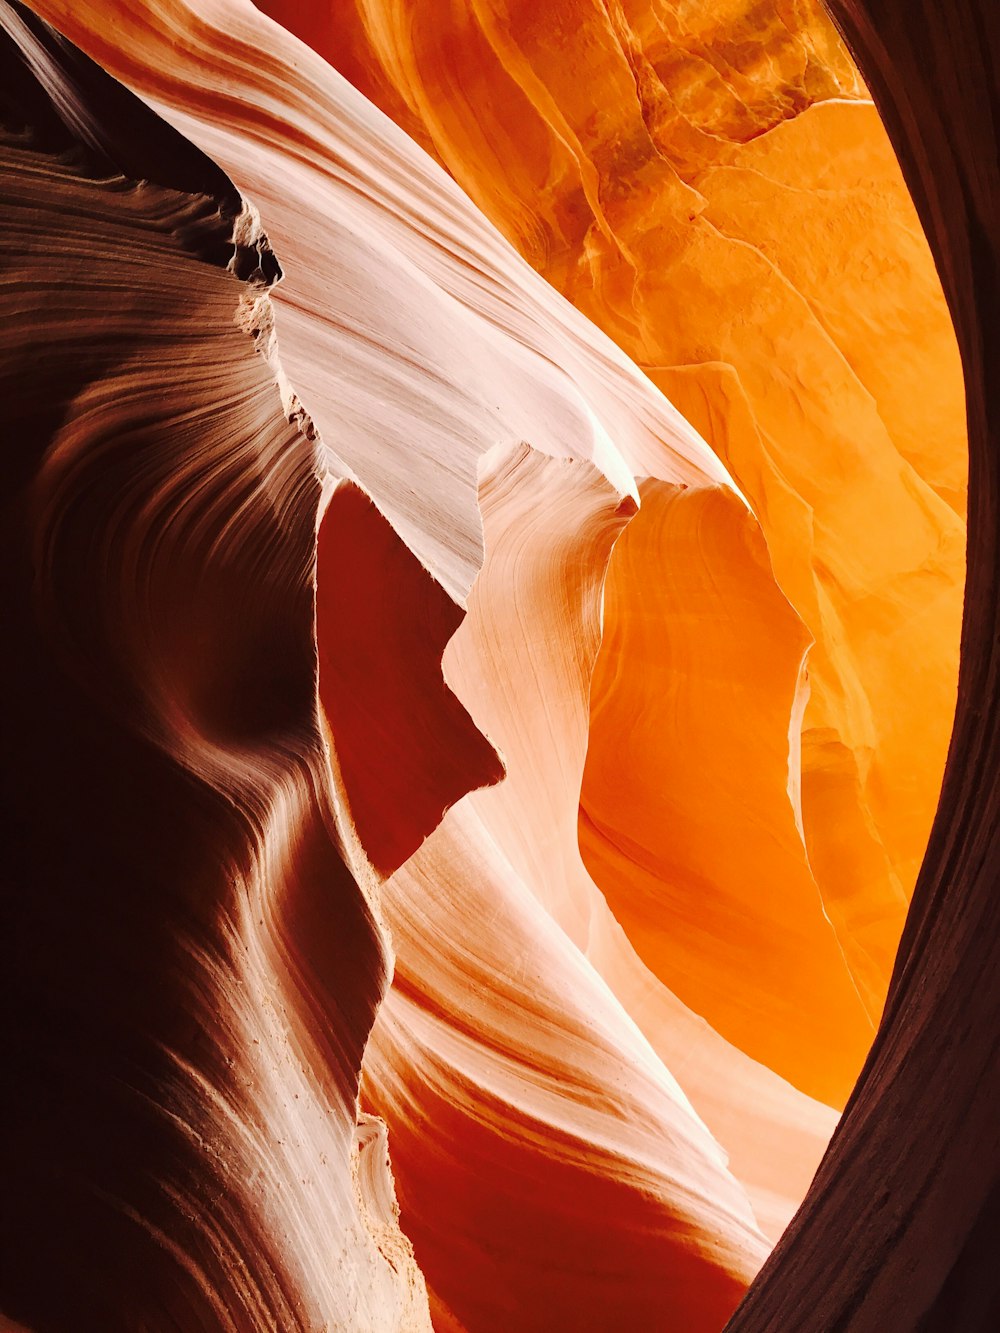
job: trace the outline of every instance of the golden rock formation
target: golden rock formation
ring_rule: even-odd
[[[22,1217],[0,1305],[33,1333],[153,1331],[463,1333],[722,1329],[800,1204],[871,1045],[937,798],[954,703],[964,563],[965,451],[961,366],[934,265],[884,130],[846,49],[815,0],[689,5],[676,0],[308,0],[0,0],[4,247],[15,296],[0,361],[18,444],[0,525],[17,631],[5,696],[33,702],[12,728],[8,838],[18,906],[12,1068],[18,1080],[11,1196]],[[895,1087],[894,1027],[911,992],[898,984],[843,1132],[883,1150],[832,1148],[806,1209],[851,1211],[836,1163],[859,1195],[863,1168],[908,1194],[873,1108],[878,1077]],[[814,1333],[799,1273],[823,1248],[796,1223],[735,1320]],[[880,1202],[859,1205],[895,1281],[915,1251],[886,1240]],[[953,1072],[982,1149],[984,1115],[968,1068]],[[859,1287],[823,1274],[830,1328]],[[929,921],[926,869],[901,966]],[[993,992],[965,999],[985,1031]],[[928,1082],[936,1045],[915,1043]]]
[[[268,0],[262,7],[305,38],[443,163],[483,211],[546,278],[620,345],[697,427],[727,465],[762,526],[775,577],[812,638],[801,748],[801,816],[810,866],[871,1021],[878,1020],[902,922],[936,804],[954,704],[963,569],[966,450],[961,373],[955,341],[928,249],[884,131],[859,76],[818,0],[690,5],[671,0],[485,0],[444,9],[430,0],[322,0],[307,4]],[[826,1094],[842,1102],[853,1075]]]
[[[798,763],[799,726],[806,699],[803,664],[810,640],[775,584],[759,527],[731,492],[721,489],[685,490],[654,481],[642,484],[640,510],[616,545],[606,589],[604,635],[592,680],[589,751],[582,785],[580,845],[587,867],[643,960],[679,997],[734,1044],[819,1099],[835,1105],[846,1099],[873,1033],[820,897],[803,841]]]
[[[937,814],[902,937],[882,1024],[838,1131],[799,1213],[729,1327],[735,1333],[781,1328],[803,1333],[819,1327],[864,1331],[889,1327],[933,1333],[988,1333],[1000,1320],[1000,1279],[994,1257],[1000,1222],[1000,1150],[996,1110],[1000,1096],[1000,973],[1000,900],[995,892],[1000,864],[1000,562],[997,335],[1000,324],[1000,90],[995,79],[1000,45],[1000,9],[985,0],[959,0],[945,7],[921,0],[832,0],[831,5],[871,81],[935,254],[961,349],[969,409],[969,556],[955,725]]]

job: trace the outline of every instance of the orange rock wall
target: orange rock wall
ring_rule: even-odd
[[[1000,10],[989,0],[958,0],[944,7],[929,0],[831,0],[831,6],[865,68],[933,247],[961,349],[969,409],[969,529],[968,568],[955,725],[937,813],[903,933],[882,1024],[849,1105],[802,1207],[728,1328],[733,1333],[809,1333],[820,1327],[858,1333],[890,1327],[932,1333],[988,1333],[1000,1324],[1000,1279],[995,1245],[1000,1229],[1000,1050],[1000,896],[1000,522],[1000,407],[996,370],[1000,353],[1000,93],[996,78],[1000,41]]]
[[[8,83],[30,112],[0,144],[11,170],[0,193],[24,304],[0,348],[32,481],[0,516],[17,559],[2,567],[20,618],[10,697],[68,698],[80,725],[18,718],[12,829],[22,868],[35,838],[49,896],[30,894],[17,977],[53,1030],[92,1020],[83,1078],[72,1042],[43,1035],[66,1173],[86,1162],[84,1201],[58,1211],[60,1169],[33,1193],[48,1122],[34,1121],[14,1177],[26,1213],[11,1312],[41,1333],[155,1326],[166,1308],[184,1327],[472,1333],[570,1329],[716,1332],[738,1304],[802,1198],[871,1043],[937,792],[954,696],[963,561],[964,435],[956,348],[929,254],[872,104],[833,28],[813,4],[335,3],[270,6],[309,46],[243,0],[35,0],[34,7],[139,95],[120,89],[14,2],[0,0]],[[90,915],[51,824],[45,764],[51,744],[84,800],[62,802],[84,873],[112,910]],[[53,575],[74,595],[50,599],[78,635],[53,654],[34,607]],[[25,139],[54,119],[73,132],[24,188]],[[90,1071],[113,1088],[92,1156],[81,1139]],[[149,1115],[118,1099],[133,1045],[148,1062]],[[116,143],[111,173],[85,166],[96,134]],[[39,503],[60,520],[52,550],[32,538]],[[73,1256],[63,1289],[46,1281],[48,1246]],[[82,644],[100,667],[98,693],[79,689]],[[14,1064],[35,1101],[37,1066],[23,1041]],[[29,18],[55,64],[23,59]],[[176,965],[166,944],[193,928],[195,944]],[[137,1257],[120,1289],[107,1279],[121,1254]],[[49,292],[86,294],[48,315]],[[111,689],[122,660],[138,694]],[[63,905],[53,954],[38,946]],[[133,884],[145,935],[130,934]]]
[[[877,113],[829,18],[815,1],[694,6],[655,0],[488,0],[444,8],[430,0],[326,0],[308,5],[269,0],[262,7],[306,39],[443,163],[484,212],[550,282],[615,339],[697,426],[728,466],[761,523],[776,580],[812,637],[801,745],[801,816],[810,867],[870,1018],[878,1018],[905,909],[936,805],[954,703],[963,568],[966,453],[962,380],[955,341],[928,248]]]

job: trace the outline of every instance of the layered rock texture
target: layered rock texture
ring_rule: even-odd
[[[624,349],[705,436],[747,499],[763,532],[774,577],[812,642],[801,738],[801,818],[809,868],[754,859],[762,877],[783,887],[811,874],[870,1020],[880,1014],[902,921],[934,813],[952,716],[963,566],[966,454],[961,373],[955,340],[921,228],[876,110],[835,29],[818,3],[708,3],[499,0],[444,8],[432,0],[266,1],[265,8],[307,40],[441,161],[528,261]],[[622,868],[627,882],[677,883],[678,868],[623,828],[642,851]],[[588,780],[584,782],[581,837],[594,876],[623,846],[604,847],[587,811],[608,801]],[[639,952],[667,984],[694,1001],[666,939]],[[842,1103],[854,1079],[854,1055],[840,1063],[826,1055],[826,1084],[809,1087]],[[719,864],[697,868],[698,881],[726,882]],[[699,892],[686,865],[684,896]],[[730,1035],[717,1007],[708,1017]],[[744,892],[742,857],[733,882]]]
[[[2,565],[7,613],[4,818],[5,902],[11,913],[3,1024],[9,1089],[4,1132],[4,1309],[32,1329],[416,1327],[427,1307],[423,1282],[393,1215],[384,1144],[367,1134],[355,1108],[361,1053],[387,978],[387,953],[375,915],[341,855],[316,699],[313,618],[316,514],[321,490],[311,429],[275,358],[268,286],[280,273],[255,214],[220,170],[122,88],[24,12],[3,6],[3,265],[9,293],[3,345],[3,388],[7,423]]]
[[[608,1330],[991,1330],[1000,1314],[991,1254],[997,1231],[996,734],[996,465],[989,377],[996,298],[995,22],[984,7],[836,1],[833,20],[811,0],[766,3],[276,0],[0,0],[0,241],[7,306],[0,355],[8,433],[1,526],[7,607],[4,858],[9,927],[2,1316],[37,1333]],[[969,457],[969,588],[959,665]]]

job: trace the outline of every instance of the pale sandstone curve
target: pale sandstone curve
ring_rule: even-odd
[[[478,459],[493,446],[526,440],[551,455],[590,458],[624,491],[635,471],[679,481],[727,480],[726,471],[696,433],[621,351],[535,274],[441,169],[322,59],[244,0],[76,2],[41,0],[35,8],[143,97],[219,163],[257,207],[288,272],[275,300],[284,364],[326,443],[333,473],[358,481],[420,560],[458,604],[463,604],[482,559],[481,527],[476,506]],[[336,321],[328,317],[329,294],[336,293]]]
[[[590,671],[600,642],[601,588],[611,544],[629,513],[586,464],[551,460],[523,449],[489,459],[481,483],[488,558],[470,599],[468,616],[445,652],[445,675],[506,759],[505,783],[466,797],[382,892],[397,951],[396,982],[376,1025],[365,1063],[365,1093],[389,1122],[404,1221],[430,1285],[432,1309],[441,1327],[574,1326],[610,1329],[621,1316],[650,1329],[672,1314],[686,1327],[710,1326],[708,1307],[687,1306],[677,1271],[663,1290],[638,1277],[608,1287],[601,1274],[624,1261],[614,1239],[637,1207],[621,1189],[621,1156],[635,1136],[619,1118],[622,1078],[640,1090],[653,1075],[660,1135],[694,1134],[683,1152],[663,1151],[655,1187],[676,1215],[690,1171],[717,1171],[724,1160],[696,1128],[706,1123],[740,1164],[735,1174],[775,1235],[807,1182],[835,1116],[728,1046],[642,968],[582,865],[576,841],[577,798],[586,750]],[[602,1212],[602,1261],[569,1259],[575,1245],[592,1254],[576,1211],[618,1181],[614,1214]],[[606,1095],[606,1041],[622,1061],[612,1119],[594,1118]],[[543,1222],[557,1204],[540,1185],[550,1179],[580,1201],[553,1226]],[[584,1125],[599,1154],[590,1164],[578,1150],[572,1171],[564,1138]],[[586,1005],[588,1039],[578,1036],[577,1004]],[[703,1206],[732,1189],[717,1179]],[[667,1072],[676,1063],[685,1070],[683,1089]],[[459,1263],[452,1252],[456,1230],[464,1236]],[[626,1001],[637,1004],[646,1045]],[[533,1017],[555,1003],[558,1020]],[[569,965],[577,982],[557,985]],[[663,1260],[675,1250],[661,1239]]]
[[[954,708],[964,555],[966,436],[958,350],[931,257],[892,151],[857,70],[818,0],[762,6],[747,0],[697,6],[674,0],[484,0],[444,10],[432,0],[335,0],[303,4],[266,0],[266,8],[311,43],[434,155],[535,267],[634,358],[711,443],[761,520],[777,580],[815,640],[801,751],[804,834],[823,899],[872,1021],[879,1016],[906,907],[934,813]]]
[[[575,843],[576,796],[583,756],[589,669],[598,641],[601,587],[611,544],[636,507],[586,462],[551,459],[525,447],[489,457],[480,485],[488,553],[463,623],[445,652],[445,676],[506,760],[507,776],[500,786],[466,796],[382,891],[397,958],[394,986],[382,1009],[364,1060],[364,1095],[388,1124],[403,1223],[428,1282],[433,1308],[467,1329],[635,1326],[709,1329],[767,1250],[745,1193],[688,1099],[584,953],[587,926],[579,916],[601,912],[600,896],[586,877]]]
[[[611,544],[590,541],[576,465],[544,467],[522,451],[484,467],[482,509],[490,542],[487,561],[469,602],[469,615],[445,652],[446,677],[504,756],[508,777],[501,787],[466,798],[480,814],[522,880],[594,965],[671,1072],[687,1070],[680,1083],[697,1111],[710,1107],[709,1124],[726,1151],[739,1159],[738,1180],[754,1182],[751,1198],[772,1221],[789,1217],[836,1117],[722,1040],[643,966],[582,861],[577,833],[579,797],[592,730],[594,670],[602,661],[602,636],[610,632],[605,570],[616,568],[620,548],[652,522],[640,507]],[[863,1055],[870,1033],[830,931],[824,931],[814,885],[804,880],[785,928],[794,930],[810,919],[817,974],[823,966],[841,998],[844,1032],[831,1032],[830,1057],[842,1052],[840,1080]],[[735,521],[738,543],[754,539],[754,523],[731,492],[693,491],[692,505],[709,504]],[[827,994],[799,993],[807,1039],[796,1055],[814,1057],[819,1015],[839,1012]],[[745,694],[747,711],[758,726],[787,748],[790,710],[764,713],[757,698]],[[795,644],[787,665],[793,677],[804,645],[789,608],[772,588]],[[763,1012],[769,1001],[757,993],[756,966],[737,988],[748,1008]],[[798,1136],[796,1150],[775,1153],[779,1123]],[[676,555],[682,565],[702,558],[678,541]],[[764,593],[760,551],[749,566]],[[771,980],[770,1003],[783,1004],[781,987]],[[751,1086],[761,1092],[760,1115],[748,1096]],[[687,621],[678,630],[698,645]],[[625,764],[617,778],[627,785]],[[643,494],[659,483],[642,483]],[[762,1175],[772,1182],[761,1193]]]

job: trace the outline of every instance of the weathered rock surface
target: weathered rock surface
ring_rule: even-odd
[[[4,1316],[31,1330],[289,1330],[720,1330],[989,1329],[998,1309],[988,1250],[996,1213],[996,809],[996,476],[989,385],[997,223],[988,53],[1000,42],[973,0],[944,15],[837,0],[929,233],[960,338],[971,420],[970,567],[958,720],[941,803],[881,1022],[883,998],[939,789],[955,691],[966,497],[961,365],[933,260],[874,104],[832,24],[814,2],[691,6],[668,0],[267,3],[298,38],[243,0],[0,0],[0,250],[8,299],[0,366],[10,436],[0,524],[7,605],[4,849],[12,947],[4,1063],[15,1090],[5,1120]],[[810,1188],[843,1102],[849,1109]]]

